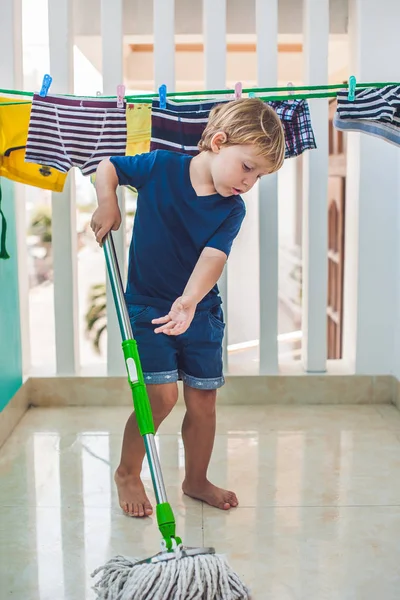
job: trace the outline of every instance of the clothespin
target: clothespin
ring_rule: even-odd
[[[100,97],[102,95],[101,91],[97,91],[96,94],[97,97]]]
[[[118,108],[122,108],[124,107],[125,91],[125,86],[122,84],[121,84],[117,86],[117,106]]]
[[[45,74],[43,80],[41,89],[39,95],[42,97],[46,97],[49,89],[52,82],[52,78],[49,74]]]
[[[294,87],[292,82],[288,82],[287,86],[288,88],[292,88]],[[295,93],[292,90],[288,89],[288,95],[292,95],[291,96]],[[294,101],[292,100],[288,100],[289,103],[291,103]]]
[[[164,84],[162,84],[159,88],[159,96],[160,108],[165,109],[166,107],[166,101],[167,95],[166,97],[167,91],[167,86]]]
[[[355,99],[356,80],[355,76],[351,76],[349,77],[348,92],[348,101],[354,101]]]
[[[251,98],[255,98],[255,92],[249,92],[248,97]]]
[[[234,100],[240,99],[242,95],[242,84],[241,82],[237,82],[235,85]]]

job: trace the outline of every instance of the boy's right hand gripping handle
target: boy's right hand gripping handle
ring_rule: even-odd
[[[155,435],[155,428],[150,403],[147,392],[142,370],[136,342],[133,338],[123,341],[122,345],[128,376],[129,383],[132,390],[133,402],[139,430],[142,436],[149,434]]]

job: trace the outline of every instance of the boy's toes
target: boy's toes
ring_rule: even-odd
[[[230,504],[230,506],[235,507],[239,506],[238,505],[238,500],[236,494],[235,494],[232,492],[228,492],[226,499],[226,502]]]

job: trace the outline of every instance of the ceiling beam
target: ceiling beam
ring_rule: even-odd
[[[255,53],[257,48],[257,43],[235,42],[227,42],[227,52],[250,53]],[[189,43],[181,42],[175,44],[176,52],[203,52],[204,48],[203,43]],[[303,49],[303,45],[300,43],[278,43],[278,53],[301,53]],[[154,52],[154,43],[133,43],[135,44],[128,44],[132,52]]]

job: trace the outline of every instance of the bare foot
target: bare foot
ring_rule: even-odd
[[[203,485],[194,486],[185,480],[182,485],[182,489],[185,494],[195,499],[201,500],[214,507],[224,510],[229,510],[230,508],[238,506],[238,500],[236,496],[233,492],[219,488],[209,482],[207,479]]]
[[[147,496],[142,482],[140,478],[136,478],[128,475],[124,476],[120,475],[117,470],[114,476],[114,479],[117,487],[120,505],[125,514],[135,517],[144,517],[149,516],[154,512]]]

